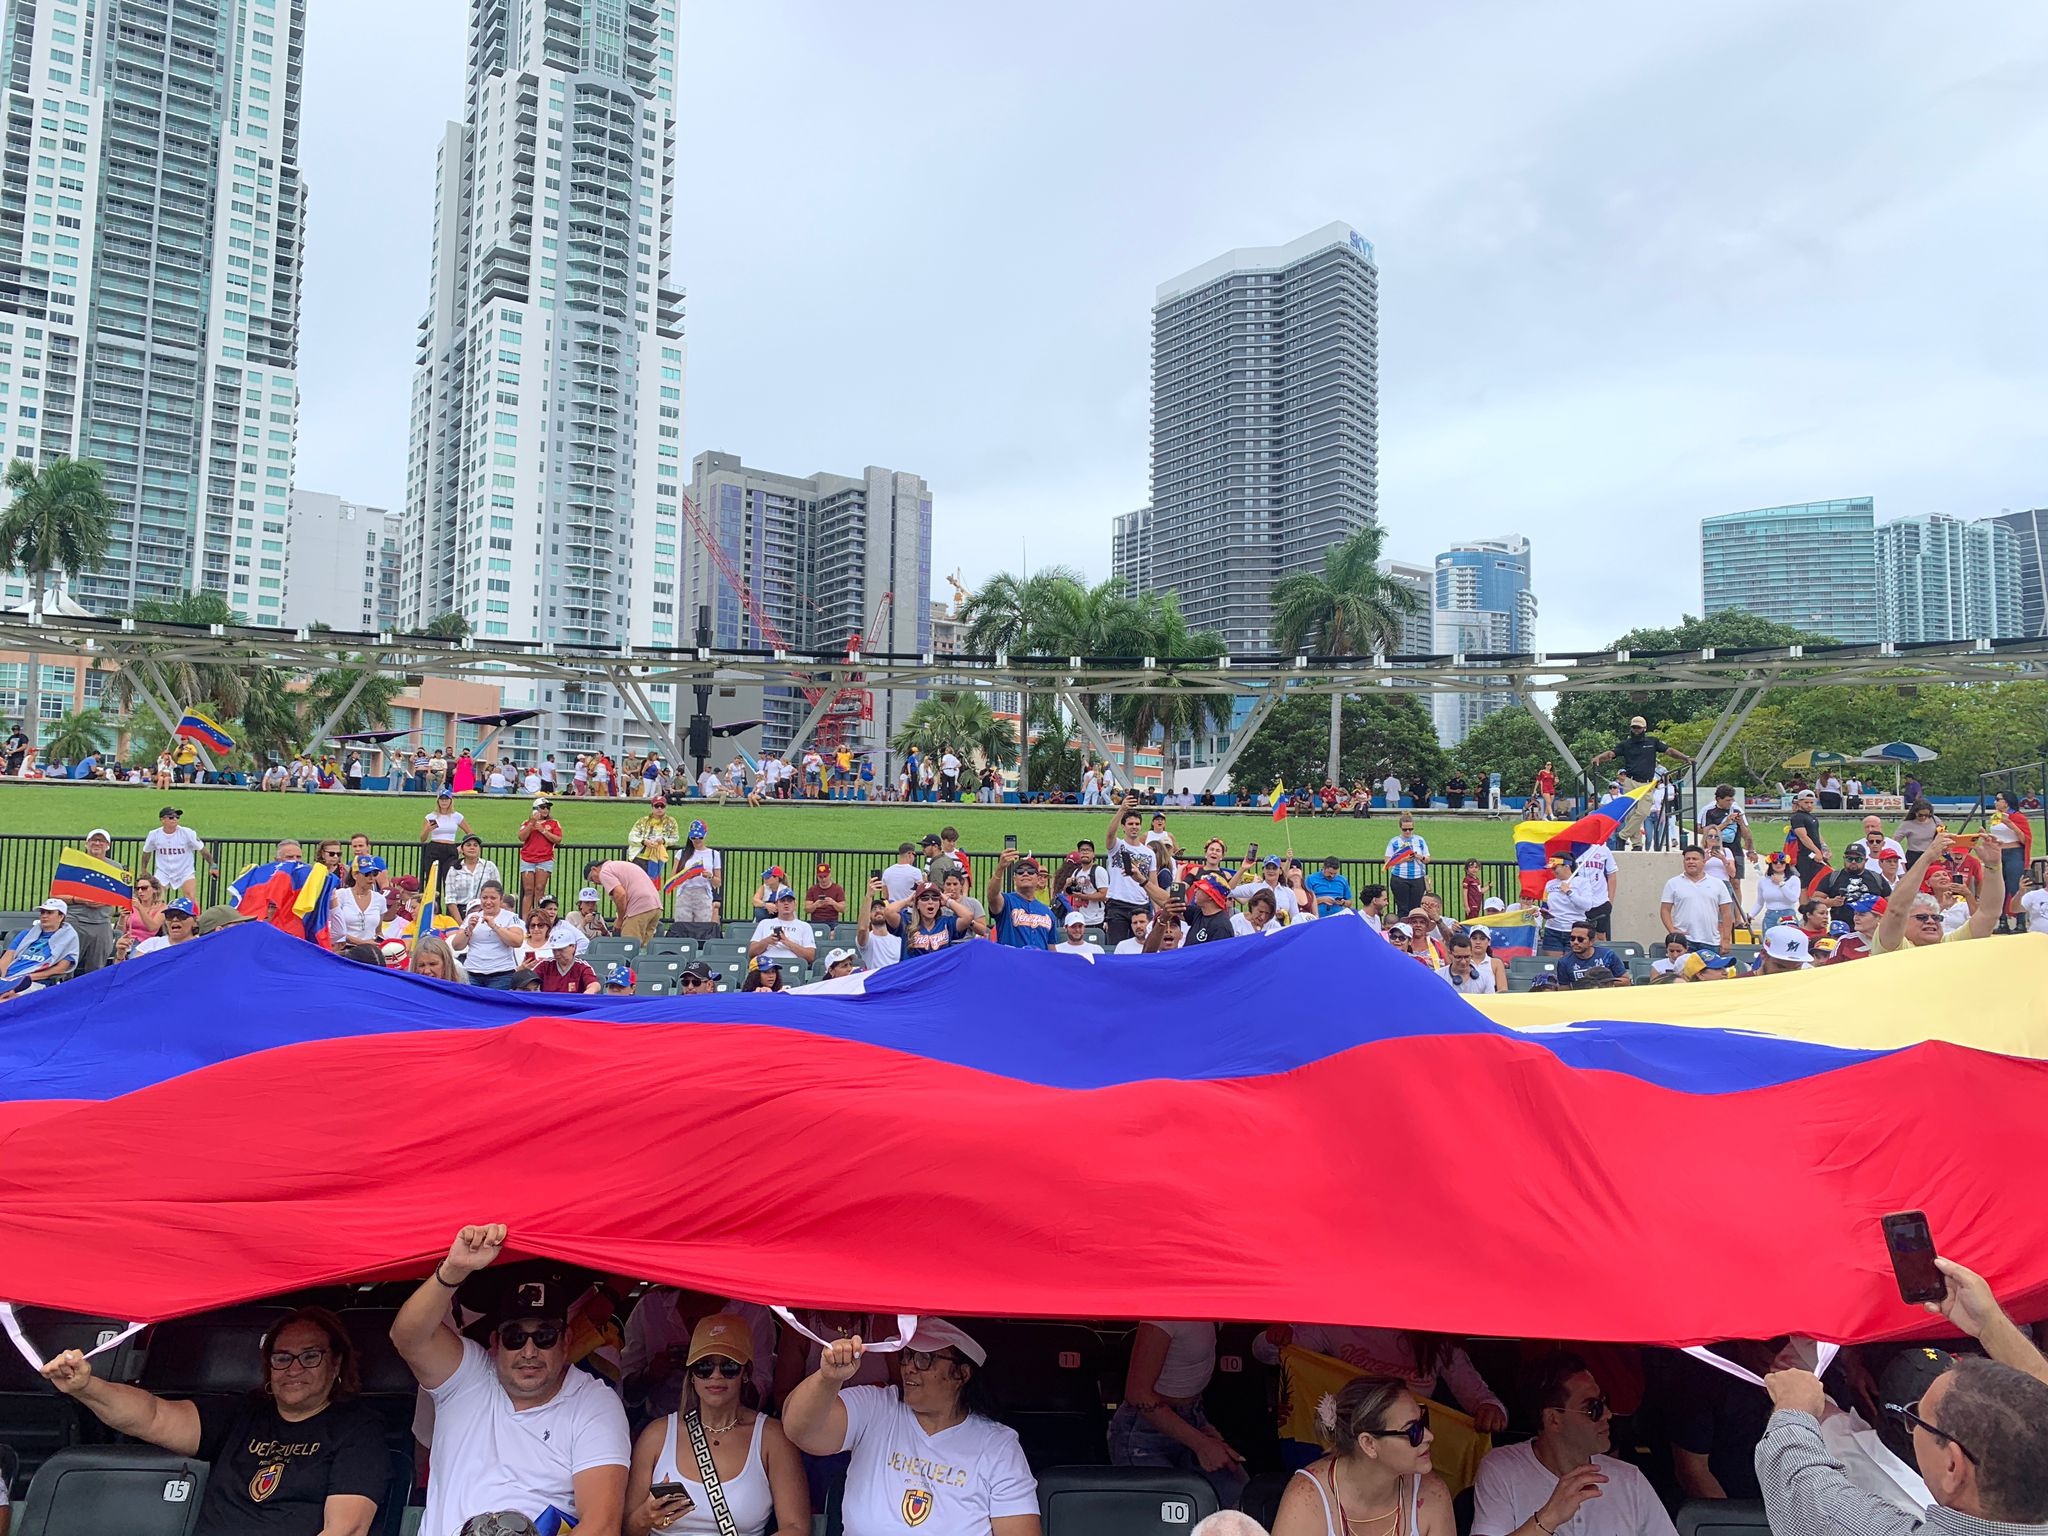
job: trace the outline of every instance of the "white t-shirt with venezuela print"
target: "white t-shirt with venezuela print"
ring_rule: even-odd
[[[844,1449],[852,1452],[844,1500],[844,1536],[896,1536],[913,1527],[923,1536],[987,1536],[993,1518],[1039,1513],[1037,1490],[1015,1431],[986,1418],[974,1416],[929,1436],[893,1387],[849,1387],[839,1394],[848,1418]]]

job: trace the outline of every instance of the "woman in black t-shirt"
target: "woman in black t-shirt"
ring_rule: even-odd
[[[369,1531],[388,1481],[390,1464],[381,1427],[372,1411],[351,1399],[359,1385],[355,1350],[342,1323],[326,1308],[304,1306],[274,1324],[261,1341],[264,1382],[259,1392],[240,1403],[204,1405],[161,1398],[141,1388],[100,1380],[80,1351],[66,1351],[42,1371],[59,1390],[77,1399],[112,1429],[184,1456],[195,1456],[211,1464],[196,1536],[362,1536]]]

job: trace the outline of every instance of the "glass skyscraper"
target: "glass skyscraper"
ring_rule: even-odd
[[[1878,526],[1875,532],[1883,640],[1913,642],[2012,637],[2023,634],[2022,577],[2012,529],[1996,519],[1971,522],[1940,515],[1906,518]]]
[[[2006,527],[2013,536],[2013,558],[2019,577],[2019,634],[2028,637],[2048,636],[2048,507],[2000,514],[1986,520]]]
[[[1530,541],[1518,535],[1456,544],[1435,559],[1432,611],[1435,651],[1446,655],[1482,653],[1532,653],[1538,600],[1531,589]],[[1514,702],[1511,693],[1439,693],[1431,700],[1438,736],[1446,747],[1459,744],[1479,721]]]
[[[1176,592],[1191,629],[1217,631],[1238,654],[1270,652],[1271,590],[1286,575],[1320,568],[1324,551],[1375,517],[1377,462],[1377,274],[1371,245],[1349,225],[1335,222],[1281,247],[1233,250],[1160,286],[1153,314],[1152,431],[1152,513],[1149,526],[1149,585]]]
[[[198,588],[226,596],[239,618],[279,624],[297,421],[297,343],[305,213],[298,145],[305,0],[9,0],[0,27],[6,70],[4,166],[0,166],[0,454],[36,461],[63,454],[100,461],[119,516],[104,570],[71,577],[71,595],[100,613]],[[17,572],[8,582],[9,597],[26,593]]]
[[[1772,507],[1708,517],[1701,522],[1702,600],[1706,616],[1735,609],[1829,636],[1842,643],[1874,643],[1880,639],[1879,598],[1874,533],[1874,504],[1870,496]]]
[[[675,153],[676,0],[472,0],[466,115],[447,129],[440,149],[430,306],[418,329],[399,618],[408,628],[460,612],[479,638],[588,645],[673,644],[689,632],[677,604],[679,547],[691,537],[679,514],[684,370],[681,293],[670,287]],[[543,723],[514,733],[513,746],[572,752],[636,748],[620,703],[604,686],[507,685],[506,705],[544,708]],[[657,712],[672,702],[656,689]]]

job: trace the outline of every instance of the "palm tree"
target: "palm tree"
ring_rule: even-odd
[[[993,575],[962,604],[965,648],[971,653],[985,655],[1002,653],[1017,657],[1048,653],[1040,640],[1047,617],[1066,605],[1068,590],[1084,588],[1080,574],[1067,566],[1051,566],[1024,578],[1008,572]],[[1027,724],[1022,736],[1028,743],[1033,701],[1029,690],[1022,690],[1019,713]],[[1029,790],[1033,768],[1028,753],[1020,767],[1019,794]]]
[[[1230,699],[1182,685],[1169,673],[1161,673],[1158,691],[1115,698],[1113,720],[1124,742],[1124,785],[1134,783],[1134,759],[1138,745],[1150,741],[1156,730],[1169,748],[1174,742],[1203,734],[1211,725],[1229,720]],[[1226,647],[1220,634],[1190,631],[1173,592],[1144,594],[1136,600],[1137,619],[1144,643],[1141,654],[1163,661],[1209,659],[1222,655]]]
[[[1315,655],[1353,656],[1381,651],[1398,640],[1404,619],[1421,611],[1420,597],[1378,569],[1385,531],[1372,520],[1325,551],[1323,570],[1286,576],[1273,587],[1273,634],[1280,647],[1298,651],[1311,644]],[[1342,694],[1333,692],[1327,774],[1332,783],[1337,778],[1341,738]]]
[[[292,688],[288,674],[276,668],[259,668],[251,677],[241,712],[242,744],[259,767],[267,763],[273,753],[287,759],[297,754],[303,745],[304,724],[300,708],[300,694]]]
[[[59,456],[48,461],[40,471],[27,459],[12,460],[5,472],[4,485],[13,496],[0,519],[0,566],[19,568],[30,576],[30,617],[40,618],[51,572],[95,571],[102,565],[113,534],[114,510],[97,463]]]
[[[900,754],[914,749],[930,758],[950,747],[968,763],[976,760],[999,769],[1011,768],[1017,761],[1016,739],[1009,721],[996,718],[984,696],[966,693],[934,695],[918,703],[890,743],[893,750]]]
[[[346,707],[341,709],[328,730],[343,734],[389,729],[394,701],[412,680],[400,675],[371,671],[369,665],[375,659],[344,654],[339,658],[343,664],[314,674],[308,681],[304,693],[305,717],[309,731],[324,723],[361,679],[363,685]]]
[[[255,660],[194,663],[156,656],[159,647],[141,647],[142,661],[130,661],[107,677],[102,704],[116,714],[132,717],[145,696],[144,677],[152,670],[172,697],[167,701],[173,710],[200,708],[221,719],[241,714],[254,676],[262,669]],[[199,627],[235,624],[235,616],[226,599],[216,592],[191,591],[172,599],[143,599],[136,604],[130,616],[139,623]]]
[[[456,640],[466,639],[471,633],[471,626],[467,618],[458,612],[451,611],[438,615],[428,623],[422,633],[429,637]]]
[[[4,483],[12,498],[0,518],[0,568],[19,568],[29,576],[29,610],[32,621],[41,619],[51,571],[77,572],[100,569],[111,540],[115,514],[98,463],[59,456],[48,460],[40,472],[26,459],[14,459],[5,470]],[[33,746],[40,736],[40,655],[32,649],[27,656],[25,729]]]
[[[87,708],[65,714],[52,723],[46,750],[50,757],[74,763],[89,755],[97,755],[105,750],[111,727],[102,711],[97,708]]]

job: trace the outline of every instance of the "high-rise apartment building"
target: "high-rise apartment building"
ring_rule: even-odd
[[[1152,508],[1147,507],[1114,517],[1112,530],[1111,575],[1123,581],[1126,591],[1133,593],[1151,591],[1153,584],[1152,539]]]
[[[2023,634],[2022,582],[2013,529],[1996,519],[1970,522],[1937,514],[1905,518],[1875,528],[1876,566],[1881,605],[1881,639],[1910,642],[2000,638]]]
[[[673,236],[676,0],[472,0],[465,118],[446,129],[439,155],[430,305],[418,326],[399,622],[411,629],[450,611],[464,615],[479,638],[573,645],[675,644],[692,622],[678,607],[683,389],[682,295],[668,284]],[[505,703],[543,708],[544,719],[513,734],[512,745],[566,752],[634,748],[640,740],[607,688],[512,683]],[[667,689],[654,689],[656,712],[673,710]]]
[[[1403,618],[1400,635],[1388,648],[1389,654],[1415,656],[1433,654],[1436,649],[1433,620],[1435,577],[1431,567],[1395,560],[1387,560],[1380,563],[1381,572],[1414,596],[1416,602],[1413,610]]]
[[[1873,499],[1859,497],[1774,507],[1707,517],[1701,523],[1702,597],[1705,615],[1740,609],[1833,638],[1842,643],[1875,643],[1880,637]]]
[[[292,495],[288,539],[289,561],[282,622],[294,629],[320,623],[339,631],[384,632],[397,627],[400,571],[400,518],[383,509],[355,503],[334,495],[295,489]]]
[[[714,645],[724,648],[771,648],[778,639],[793,652],[841,652],[857,634],[865,652],[921,655],[934,651],[931,591],[932,494],[922,476],[870,466],[858,478],[819,472],[804,478],[750,468],[735,455],[708,451],[693,459],[691,493],[700,514],[770,630],[766,633],[701,541],[686,532],[682,584],[685,612],[710,607]],[[842,719],[837,728],[851,747],[876,752],[878,767],[889,760],[888,744],[919,699],[917,690],[871,690],[872,719]],[[762,744],[773,751],[786,747],[810,707],[799,689],[769,687],[761,700]]]
[[[2019,576],[2019,627],[2016,633],[2026,637],[2048,636],[2048,507],[2015,512],[2006,512],[1986,520],[2006,527],[2013,536],[2013,560]]]
[[[1153,314],[1151,587],[1175,590],[1191,629],[1215,631],[1239,655],[1270,651],[1271,589],[1283,576],[1320,567],[1324,550],[1375,517],[1377,445],[1377,277],[1371,245],[1349,225],[1335,222],[1281,247],[1233,250],[1160,286]]]
[[[297,421],[297,344],[305,207],[298,148],[305,0],[9,0],[0,23],[7,153],[0,165],[0,384],[0,456],[39,461],[58,454],[98,460],[118,514],[104,569],[72,576],[69,590],[91,610],[108,614],[198,588],[226,596],[239,619],[278,624],[283,610],[285,540]]]
[[[1458,544],[1436,557],[1433,575],[1432,616],[1434,651],[1445,655],[1523,653],[1534,651],[1537,604],[1531,585],[1530,543],[1525,537],[1513,535]],[[1447,747],[1458,745],[1479,721],[1514,702],[1511,692],[1437,693],[1431,702],[1439,739]]]

